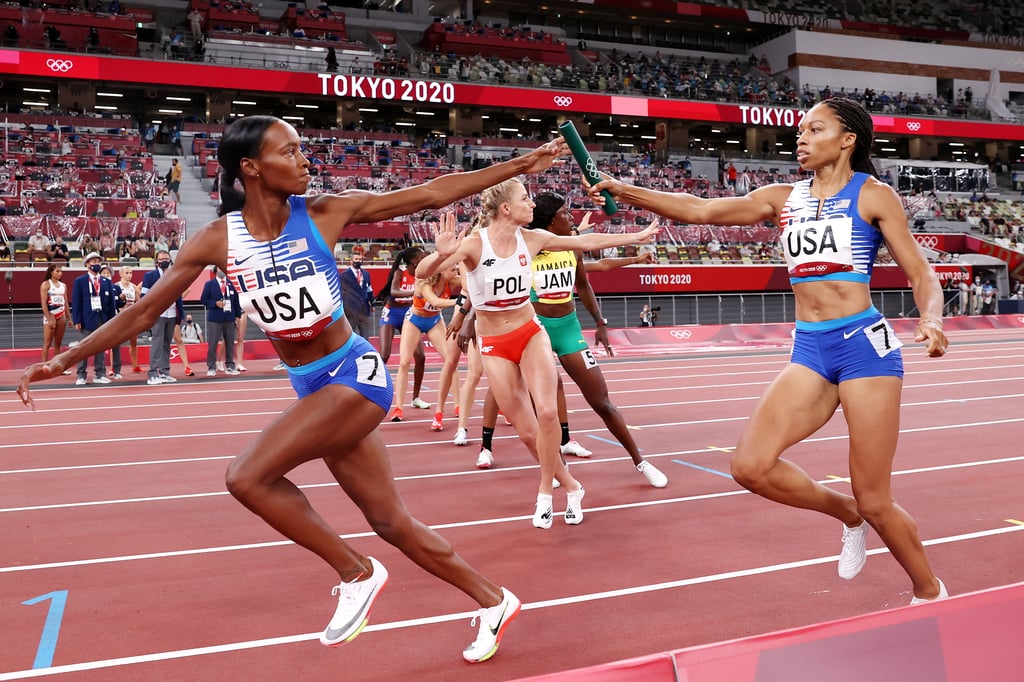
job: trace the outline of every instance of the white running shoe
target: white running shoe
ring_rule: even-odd
[[[243,365],[239,363],[236,363],[235,369],[239,372],[246,372],[247,368]]]
[[[862,569],[866,562],[866,541],[869,525],[866,521],[862,521],[861,525],[855,528],[844,527],[842,538],[843,546],[838,563],[838,576],[849,581],[857,576]]]
[[[480,620],[479,632],[474,642],[464,649],[463,656],[466,661],[473,663],[485,662],[497,652],[502,637],[507,626],[519,613],[521,609],[521,602],[516,596],[505,588],[501,588],[503,599],[497,606],[486,608],[481,608],[471,622],[471,628]]]
[[[239,375],[241,370],[240,370],[236,368],[228,368],[225,373],[228,375],[234,376]]]
[[[209,378],[216,377],[217,373],[215,369],[208,369],[205,375]]]
[[[160,385],[165,383],[162,377],[158,375],[148,376],[147,385]]]
[[[457,446],[464,446],[468,444],[468,434],[466,428],[458,428],[453,440],[453,444]]]
[[[176,383],[178,379],[168,374],[161,374],[160,377],[163,383]]]
[[[78,377],[75,382],[76,386],[82,386],[86,385],[86,378],[84,377]]]
[[[652,487],[659,488],[663,488],[667,486],[668,482],[668,477],[648,461],[643,461],[635,467],[646,479]]]
[[[534,527],[542,529],[550,529],[552,525],[553,513],[552,495],[540,493],[538,492],[535,512],[532,521]]]
[[[573,439],[567,443],[560,446],[560,451],[562,455],[570,455],[582,458],[589,458],[592,454],[592,452],[583,447],[579,442]]]
[[[111,375],[112,380],[122,380],[123,378],[122,374],[116,372]]]
[[[110,384],[112,379],[102,375],[98,375],[94,377],[93,383],[98,384]]]
[[[338,596],[338,604],[335,614],[320,637],[320,642],[326,646],[337,646],[353,640],[367,624],[369,612],[375,599],[388,580],[388,572],[382,564],[372,557],[367,557],[373,569],[371,576],[364,580],[336,585],[332,590],[332,596]]]
[[[222,362],[218,361],[217,363],[216,361],[216,370],[223,372],[226,371],[226,367],[224,362]]]
[[[582,500],[585,494],[585,489],[581,486],[578,490],[567,492],[567,504],[564,516],[565,523],[569,525],[577,525],[583,522],[583,515]]]
[[[482,446],[476,463],[477,468],[484,469],[489,469],[493,464],[494,458],[491,450],[483,447]]]
[[[411,403],[412,407],[419,409],[429,409],[432,405],[418,397],[415,397]]]
[[[947,589],[941,579],[937,579],[939,583],[940,590],[938,596],[932,599],[925,599],[914,596],[909,605],[915,605],[925,603],[927,603],[941,599],[948,598],[949,596]]]

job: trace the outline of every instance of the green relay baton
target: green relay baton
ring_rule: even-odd
[[[558,125],[559,130],[569,147],[583,174],[591,185],[595,185],[603,179],[598,171],[596,163],[586,148],[571,119],[566,121]],[[604,189],[601,193],[605,200],[603,210],[609,216],[614,215],[618,210],[618,206],[610,193]]]

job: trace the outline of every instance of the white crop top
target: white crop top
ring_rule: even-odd
[[[499,258],[494,252],[486,228],[479,232],[482,245],[480,260],[475,269],[466,274],[466,287],[474,309],[493,312],[518,308],[528,305],[533,275],[531,267],[531,257],[520,228],[516,228],[516,250],[507,258]]]

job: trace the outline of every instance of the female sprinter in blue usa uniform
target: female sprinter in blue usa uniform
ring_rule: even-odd
[[[891,499],[891,471],[897,443],[903,370],[899,341],[882,315],[872,306],[869,283],[873,261],[882,240],[908,277],[921,315],[914,341],[926,343],[929,357],[944,356],[948,342],[942,330],[943,295],[937,279],[910,233],[903,209],[893,189],[879,180],[869,157],[874,132],[870,115],[855,101],[836,97],[812,107],[801,123],[795,156],[803,169],[815,172],[811,181],[765,186],[741,198],[701,199],[687,195],[652,191],[606,179],[590,189],[599,203],[602,189],[623,201],[683,222],[703,224],[751,224],[770,219],[780,226],[796,302],[796,333],[791,362],[765,392],[741,436],[732,461],[733,477],[743,486],[774,501],[827,514],[844,523],[843,547],[838,566],[840,578],[853,579],[866,562],[867,526],[874,528],[913,582],[913,603],[947,596],[945,586],[933,575],[913,519]],[[783,451],[819,430],[841,405],[849,430],[852,497],[817,483],[793,463],[781,458]]]
[[[299,400],[268,425],[228,467],[227,486],[232,495],[283,535],[320,556],[339,576],[337,611],[320,638],[325,645],[339,645],[356,637],[366,624],[370,607],[388,578],[383,565],[353,549],[313,510],[304,494],[285,475],[298,465],[320,458],[377,533],[429,572],[459,588],[480,605],[478,638],[462,652],[467,662],[485,661],[495,653],[506,626],[519,611],[520,602],[511,592],[486,579],[460,558],[443,538],[409,515],[395,488],[385,446],[377,428],[393,398],[390,378],[374,348],[352,331],[342,312],[339,280],[331,249],[349,223],[373,222],[447,204],[519,174],[543,171],[567,151],[561,138],[516,159],[474,172],[441,176],[422,185],[381,193],[349,190],[337,195],[304,196],[310,179],[299,136],[292,126],[272,116],[251,116],[228,125],[217,152],[222,172],[220,217],[203,227],[182,246],[175,267],[140,301],[75,347],[50,361],[27,368],[17,388],[24,403],[32,407],[29,383],[60,375],[64,369],[147,328],[211,264],[226,270],[239,290],[246,312],[266,333],[288,370]]]
[[[522,181],[508,180],[482,192],[479,228],[467,237],[456,233],[454,214],[445,214],[436,229],[436,252],[424,258],[417,267],[416,276],[423,279],[463,261],[466,265],[465,285],[476,316],[476,327],[483,366],[499,406],[515,425],[519,436],[540,465],[541,479],[532,523],[536,528],[550,529],[553,515],[552,491],[555,478],[567,491],[567,500],[564,521],[572,526],[583,521],[583,487],[568,472],[559,456],[560,430],[556,406],[557,374],[551,358],[551,345],[529,303],[533,277],[531,262],[540,250],[595,250],[653,240],[658,231],[656,223],[639,233],[558,236],[546,231],[530,231],[521,229],[532,221],[534,205]]]

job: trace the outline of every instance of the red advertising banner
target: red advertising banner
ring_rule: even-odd
[[[237,90],[242,83],[247,91],[427,105],[509,107],[581,114],[598,114],[731,123],[777,128],[798,126],[805,112],[785,107],[728,104],[607,95],[584,92],[523,88],[365,75],[280,71],[154,60],[105,57],[89,55],[0,49],[0,73],[49,78],[62,78],[127,83],[193,87],[209,90],[224,89]],[[1024,126],[989,122],[886,116],[873,116],[876,132],[905,135],[1024,141]]]
[[[597,295],[659,295],[758,292],[782,292],[791,290],[787,269],[781,265],[656,265],[652,266],[632,266],[604,272],[595,272],[588,275],[592,287]],[[44,275],[43,268],[8,270],[12,277],[9,283],[11,302],[16,305],[39,305],[39,287]],[[871,283],[875,289],[909,289],[909,282],[899,267],[894,265],[880,265],[875,267]],[[971,265],[938,264],[933,267],[944,285],[949,281],[970,281],[973,277]],[[374,291],[382,290],[390,268],[382,266],[368,266],[364,270],[369,272]],[[205,272],[184,297],[188,301],[198,301],[203,283],[210,275]],[[64,275],[65,281],[70,282],[85,270],[67,268]],[[139,282],[146,271],[135,268],[135,279]]]

